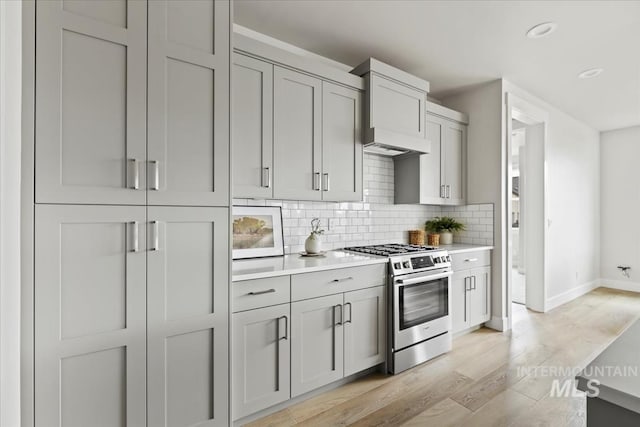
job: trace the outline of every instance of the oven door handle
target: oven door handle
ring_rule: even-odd
[[[433,280],[442,279],[440,278],[450,277],[454,272],[447,272],[438,274],[421,276],[422,277],[417,277],[409,279],[400,279],[395,282],[402,285],[409,285],[426,282]]]

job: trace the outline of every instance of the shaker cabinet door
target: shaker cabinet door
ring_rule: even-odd
[[[150,426],[228,426],[228,351],[229,347],[228,330],[228,220],[228,209],[201,207],[148,207],[147,296],[147,313],[148,418]]]
[[[344,337],[343,324],[344,317],[343,294],[333,295],[296,302],[291,304],[291,338],[292,342],[291,355],[291,396],[295,397],[342,378],[344,373],[343,356],[344,347],[343,342]]]
[[[444,133],[444,142],[443,169],[444,175],[443,179],[446,186],[446,203],[456,205],[463,204],[465,199],[465,188],[466,148],[467,126],[463,124],[451,121],[446,121],[442,130]]]
[[[455,335],[455,333],[468,329],[471,325],[470,321],[469,296],[470,279],[469,275],[469,271],[463,271],[459,272],[455,272],[451,277],[450,282],[451,303],[452,331]]]
[[[491,275],[491,267],[482,267],[468,272],[471,276],[473,290],[470,293],[470,300],[469,302],[471,327],[487,321],[490,319],[490,297]]]
[[[322,128],[322,80],[301,73],[275,66],[274,71],[274,142],[274,170],[273,174],[274,188],[274,198],[279,199],[302,200],[321,200],[322,146],[321,134]]]
[[[230,6],[228,1],[203,0],[199,1],[148,1],[148,168],[148,204],[153,205],[218,206],[229,206],[229,28]]]
[[[273,194],[272,176],[273,172],[273,151],[272,140],[273,118],[273,65],[266,62],[235,53],[233,57],[233,77],[232,100],[233,141],[232,145],[233,155],[233,196],[237,198],[271,198]]]
[[[322,100],[322,154],[323,158],[322,181],[322,198],[326,201],[361,201],[363,196],[362,191],[363,168],[362,123],[361,111],[362,105],[362,95],[359,91],[350,89],[327,82],[322,82],[323,91]]]
[[[146,11],[146,2],[134,1],[89,2],[38,1],[37,7],[35,103],[36,112],[35,137],[35,197],[37,203],[121,204],[146,204],[145,164],[146,154]]]
[[[420,156],[420,203],[425,204],[443,204],[446,190],[445,184],[446,184],[443,167],[442,159],[444,155],[443,146],[443,139],[446,125],[445,120],[439,118],[431,115],[427,115],[426,120],[427,138],[431,143],[431,152]]]
[[[35,410],[35,426],[129,426],[146,427],[146,349],[144,337],[146,332],[145,269],[145,207],[127,206],[39,205],[35,207],[35,286],[34,290]]]
[[[232,318],[234,367],[233,368],[233,419],[235,420],[290,399],[290,303],[232,314]]]
[[[383,286],[344,293],[344,360],[345,377],[385,362],[386,345],[385,336],[386,320],[385,287]]]

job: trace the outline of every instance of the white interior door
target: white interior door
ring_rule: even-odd
[[[35,213],[35,416],[36,426],[138,426],[146,426],[146,392],[145,387],[146,359],[145,242],[145,207],[122,206],[37,205]]]
[[[36,21],[36,126],[35,131],[36,201],[40,203],[126,204],[145,204],[146,114],[146,1],[65,1],[38,1]]]
[[[228,1],[205,0],[195,1],[154,1],[148,1],[149,32],[148,45],[148,175],[149,183],[148,204],[155,205],[229,206],[229,36],[230,6]]]
[[[229,422],[228,411],[228,285],[228,251],[229,221],[228,208],[162,207],[148,207],[148,250],[147,254],[148,272],[147,294],[148,374],[148,417],[150,426],[227,426]]]

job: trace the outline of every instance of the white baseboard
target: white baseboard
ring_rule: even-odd
[[[640,283],[631,281],[627,281],[607,279],[600,279],[601,286],[614,289],[623,290],[627,291],[640,292]]]
[[[505,331],[507,328],[508,322],[508,318],[506,317],[502,317],[492,316],[490,320],[489,321],[485,323],[485,326],[498,331]]]
[[[595,289],[601,285],[601,280],[596,280],[580,285],[579,285],[560,294],[550,298],[547,298],[545,306],[545,312],[553,309],[577,298]]]

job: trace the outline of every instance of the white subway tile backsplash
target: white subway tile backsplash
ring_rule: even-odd
[[[286,254],[304,251],[304,242],[310,231],[310,219],[317,217],[321,218],[321,227],[326,230],[323,239],[323,247],[328,250],[350,246],[408,241],[408,229],[423,229],[425,221],[436,216],[448,215],[455,218],[466,224],[466,230],[454,235],[454,242],[472,244],[493,244],[493,204],[485,204],[462,206],[394,205],[394,167],[392,158],[365,153],[364,158],[364,202],[320,202],[276,200],[233,199],[233,205],[282,206],[284,243]]]

